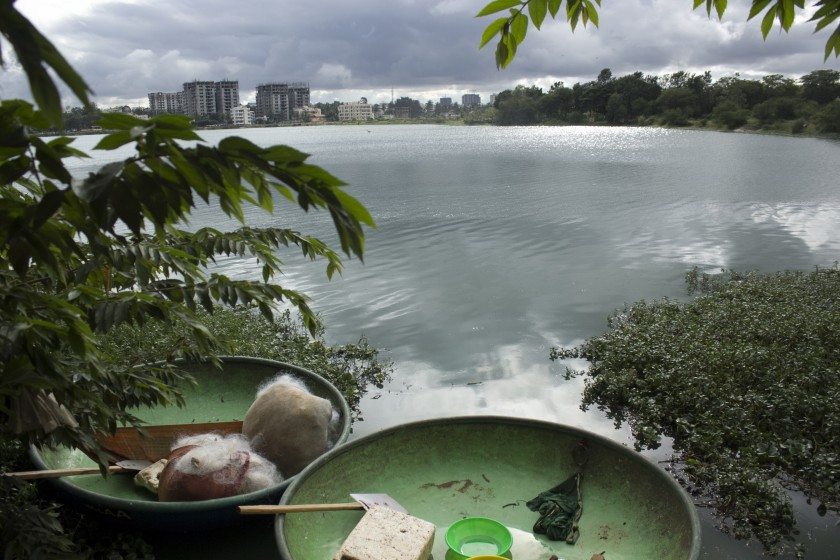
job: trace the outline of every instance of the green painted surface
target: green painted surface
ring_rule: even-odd
[[[448,525],[466,516],[486,516],[504,523],[515,536],[511,556],[516,560],[546,560],[552,553],[565,560],[589,560],[593,554],[604,551],[610,560],[634,559],[683,560],[697,557],[697,516],[683,493],[662,471],[635,453],[592,436],[588,461],[583,470],[583,513],[580,523],[580,538],[575,545],[552,542],[530,531],[537,516],[522,503],[570,476],[576,470],[570,452],[582,436],[579,431],[548,424],[498,419],[454,419],[415,424],[358,440],[336,450],[305,471],[284,495],[283,502],[296,503],[347,501],[349,492],[382,492],[390,494],[413,515],[428,520],[438,527],[432,556],[436,559],[451,558],[443,538]],[[294,560],[320,560],[331,557],[361,517],[357,512],[287,514],[278,525],[281,552]]]
[[[329,399],[342,418],[336,436],[339,442],[346,440],[349,434],[350,417],[346,402],[334,387],[322,378],[310,372],[273,361],[248,358],[225,358],[221,371],[208,364],[191,364],[183,366],[197,381],[197,385],[182,387],[187,406],[137,410],[136,414],[150,424],[169,424],[241,420],[255,398],[258,386],[280,373],[291,373],[304,382],[314,394]],[[239,496],[199,502],[182,502],[160,503],[153,494],[135,485],[131,475],[112,475],[105,478],[98,475],[83,475],[51,480],[70,500],[102,515],[149,527],[158,526],[175,529],[228,524],[240,520],[236,508],[239,504],[275,501],[287,484]],[[34,458],[42,463],[42,468],[61,468],[94,465],[93,461],[79,451],[62,448],[40,451]]]

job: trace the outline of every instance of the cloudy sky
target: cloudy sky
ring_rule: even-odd
[[[635,71],[658,74],[684,69],[695,72],[711,70],[715,78],[740,72],[745,78],[775,73],[797,76],[819,68],[840,69],[837,58],[823,63],[823,47],[832,27],[817,34],[801,15],[789,35],[773,31],[764,43],[757,21],[746,22],[749,0],[734,0],[722,22],[708,19],[704,10],[692,11],[692,0],[604,0],[598,29],[579,29],[573,34],[567,24],[546,21],[541,32],[530,31],[512,66],[501,72],[495,69],[492,44],[479,52],[477,46],[483,29],[493,19],[472,17],[490,0],[256,0],[241,3],[219,0],[18,0],[17,6],[55,44],[89,83],[101,107],[119,104],[146,105],[148,91],[179,91],[184,81],[238,79],[243,102],[252,100],[257,83],[277,81],[309,81],[314,101],[351,100],[363,96],[375,102],[406,95],[424,100],[476,91],[485,96],[520,83],[548,86],[558,80],[568,84],[594,79],[600,69],[610,67],[616,76]],[[9,63],[0,76],[0,98],[27,97],[27,88],[19,67]]]

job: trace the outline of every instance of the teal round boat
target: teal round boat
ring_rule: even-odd
[[[149,425],[228,422],[242,419],[255,398],[258,387],[279,373],[290,373],[305,383],[311,392],[330,401],[340,417],[333,435],[336,445],[346,441],[350,432],[351,416],[348,404],[341,393],[326,379],[306,369],[276,361],[249,357],[222,357],[222,370],[217,369],[208,363],[190,363],[180,366],[197,380],[197,385],[181,388],[187,406],[145,409],[134,412]],[[96,474],[72,476],[50,480],[65,501],[108,518],[151,529],[176,531],[211,528],[234,524],[242,520],[237,509],[239,505],[276,503],[284,491],[296,477],[290,477],[280,484],[263,490],[233,497],[195,502],[158,502],[153,494],[134,485],[132,475],[111,475],[105,478]],[[38,469],[52,469],[94,466],[94,462],[80,451],[65,449],[31,449],[30,454]]]
[[[350,442],[328,452],[300,473],[281,498],[281,504],[348,502],[350,493],[387,493],[413,515],[436,525],[433,559],[455,560],[445,541],[446,528],[462,518],[475,516],[492,518],[506,525],[514,537],[509,556],[515,560],[546,560],[553,555],[566,560],[588,560],[600,552],[609,560],[698,560],[700,548],[700,523],[692,500],[667,473],[634,451],[601,436],[567,426],[530,420],[496,417],[456,417],[400,425]],[[285,560],[321,560],[332,557],[363,515],[358,511],[325,512],[277,515],[275,530],[280,556]],[[572,545],[533,534],[532,529],[539,515],[526,507],[524,503],[574,475],[580,467],[582,512],[577,543]],[[573,451],[581,447],[585,441],[584,453]]]

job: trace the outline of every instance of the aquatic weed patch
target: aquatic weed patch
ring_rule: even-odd
[[[662,436],[673,438],[678,477],[700,501],[714,507],[724,529],[739,538],[757,537],[771,554],[787,550],[797,531],[787,490],[800,491],[814,501],[820,514],[840,512],[840,270],[836,267],[807,273],[789,272],[769,275],[728,273],[711,277],[694,270],[687,275],[689,290],[699,296],[686,303],[667,300],[634,303],[609,319],[609,331],[574,348],[552,348],[551,359],[584,358],[591,363],[584,371],[567,370],[567,377],[582,375],[587,379],[581,407],[597,406],[619,425],[626,422],[631,427],[637,449],[658,447]]]

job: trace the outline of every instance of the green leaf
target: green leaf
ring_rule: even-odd
[[[792,25],[795,17],[794,0],[782,0],[780,12],[780,21],[782,28],[786,31],[788,31]]]
[[[722,18],[727,7],[727,0],[715,0],[715,6],[717,14],[719,19],[723,19]]]
[[[218,145],[218,149],[223,153],[227,153],[235,155],[239,155],[245,153],[258,154],[263,152],[263,148],[261,148],[252,142],[241,137],[231,136],[223,139]]]
[[[494,0],[485,6],[475,17],[480,17],[509,9],[521,4],[520,0]]]
[[[92,93],[92,91],[82,78],[69,64],[50,41],[33,28],[34,33],[42,54],[44,61],[49,65],[71,90],[83,104],[88,105],[90,102],[88,98],[88,93]]]
[[[376,224],[366,208],[356,199],[342,190],[336,188],[334,194],[343,208],[347,211],[349,215],[360,222],[372,227],[376,227]]]
[[[68,184],[73,180],[71,175],[54,149],[39,139],[34,139],[33,143],[36,147],[36,158],[39,163],[38,169],[44,176],[52,179],[56,179]]]
[[[134,139],[129,130],[121,130],[121,131],[110,134],[101,139],[94,148],[98,150],[113,150],[133,141]]]
[[[31,254],[29,244],[19,237],[15,237],[8,242],[8,255],[14,271],[21,277],[25,275],[28,269]]]
[[[840,16],[840,3],[838,3],[838,7],[836,11],[832,14],[826,15],[819,21],[815,27],[815,32],[821,31],[821,30],[829,25]],[[813,18],[808,21],[813,21],[817,18]]]
[[[832,52],[832,50],[835,54],[835,56],[840,56],[840,26],[835,30],[835,31],[830,37],[826,44],[825,51],[825,60],[827,60]]]
[[[495,20],[486,28],[482,35],[481,41],[479,47],[482,48],[494,37],[501,31],[508,19],[509,18],[503,17]]]
[[[552,18],[556,18],[556,16],[559,11],[562,4],[562,0],[548,0],[548,10],[552,17]]]
[[[748,20],[753,18],[765,9],[769,5],[772,0],[754,0],[749,13]]]
[[[767,11],[762,21],[761,26],[761,30],[765,40],[770,31],[772,27],[774,19],[778,10],[777,6],[771,6]]]
[[[548,0],[531,0],[528,6],[529,14],[535,28],[540,29],[546,15],[548,7]]]
[[[519,13],[513,17],[510,28],[512,37],[514,38],[517,44],[521,44],[524,40],[526,36],[528,28],[528,16],[522,13]]]
[[[144,127],[148,125],[148,122],[137,117],[122,113],[105,113],[100,120],[99,124],[103,129],[126,130],[130,130],[135,127]]]
[[[599,18],[597,10],[591,1],[592,0],[583,0],[586,8],[586,12],[589,18],[596,27],[600,26],[599,25]]]
[[[1,165],[0,166],[0,185],[9,184],[24,176],[29,170],[31,162],[30,158],[26,156],[20,156],[10,160]]]
[[[53,190],[44,195],[36,207],[33,216],[32,225],[33,229],[38,229],[57,212],[64,200],[65,191],[59,190]]]
[[[280,145],[276,145],[268,148],[264,151],[263,156],[267,160],[282,164],[300,163],[306,160],[310,155],[288,146]]]
[[[574,32],[578,23],[580,17],[581,11],[582,0],[567,0],[566,8],[567,18],[570,24],[572,31]]]
[[[100,197],[105,190],[111,186],[116,177],[124,169],[124,161],[120,161],[107,164],[94,173],[89,174],[88,178],[83,181],[73,185],[73,190],[80,199],[87,201],[92,201]]]
[[[495,55],[495,59],[497,70],[501,70],[504,67],[507,56],[507,48],[504,39],[504,34],[497,44]]]

